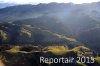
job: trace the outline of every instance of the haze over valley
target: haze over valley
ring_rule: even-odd
[[[80,56],[85,56],[94,57],[96,61],[93,66],[99,66],[98,58],[100,53],[100,30],[100,2],[86,3],[81,4],[67,3],[59,3],[54,2],[50,3],[41,3],[36,5],[28,4],[20,4],[2,5],[0,9],[0,47],[1,55],[5,56],[8,61],[10,63],[6,62],[11,65],[8,66],[13,66],[17,65],[18,62],[20,66],[20,62],[10,60],[9,59],[9,56],[13,56],[12,60],[13,59],[15,60],[14,56],[15,57],[16,56],[20,59],[16,59],[19,61],[21,58],[27,58],[23,60],[22,61],[26,63],[26,66],[31,66],[36,65],[30,61],[32,61],[37,58],[34,57],[39,57],[42,55],[46,57],[47,57],[50,55],[52,57],[58,56],[56,57],[63,56],[67,56],[69,57],[71,55],[75,57]],[[35,66],[42,66],[40,63],[39,65],[37,60],[37,63],[38,65]],[[90,65],[88,64],[82,63],[84,64],[88,66]],[[51,66],[55,66],[55,64],[51,64]],[[12,62],[16,63],[15,64],[15,65],[11,63]],[[28,64],[31,62],[32,65]],[[32,59],[30,58],[31,56],[32,54]],[[35,56],[34,54],[35,52],[36,54]],[[64,66],[66,65],[62,65],[60,66]],[[68,66],[72,66],[74,65],[70,65]],[[26,54],[31,53],[28,55]],[[11,53],[10,54],[10,55],[7,54]],[[38,53],[39,56],[37,56]],[[57,52],[54,51],[56,50]],[[46,54],[44,53],[47,52]],[[95,64],[97,63],[98,65]]]

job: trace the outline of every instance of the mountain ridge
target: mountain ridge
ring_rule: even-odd
[[[11,26],[14,22],[14,26],[15,25],[19,23],[19,26],[21,23],[23,28],[23,24],[24,26],[26,22],[27,25],[32,25],[36,27],[37,28],[47,29],[48,30],[55,33],[59,34],[59,33],[63,35],[69,37],[67,36],[74,38],[80,42],[81,42],[86,45],[88,44],[84,41],[83,43],[83,40],[87,37],[91,37],[87,35],[89,34],[85,34],[85,36],[84,37],[80,37],[83,35],[84,31],[90,31],[90,30],[95,28],[96,27],[100,25],[100,19],[99,21],[100,11],[100,2],[95,2],[97,3],[81,4],[75,4],[69,3],[65,4],[61,3],[52,3],[46,4],[30,5],[20,5],[8,7],[0,9],[0,23],[4,23],[11,23]],[[25,30],[28,35],[30,31],[26,29],[22,29]],[[94,38],[89,38],[89,39],[86,40],[88,41],[91,39],[91,40]],[[14,29],[16,31],[18,27],[19,30],[20,26],[19,28],[18,26],[16,28],[15,26],[16,30]],[[93,45],[90,43],[93,41],[90,41],[89,45]],[[93,44],[97,43],[96,42],[95,40]],[[96,40],[99,37],[95,37]],[[6,26],[3,26],[7,28],[7,25],[7,24],[6,25]],[[36,20],[31,20],[31,19],[35,19]],[[98,28],[94,29],[96,30]],[[12,31],[11,31],[12,33],[14,32]],[[89,46],[88,46],[88,47],[92,48]],[[2,35],[2,30],[1,33]],[[86,32],[89,33],[91,32]],[[97,45],[99,44],[98,42]],[[9,29],[11,29],[10,27]],[[94,49],[96,49],[95,47]],[[9,27],[9,24],[8,25]],[[82,40],[79,40],[80,39]]]

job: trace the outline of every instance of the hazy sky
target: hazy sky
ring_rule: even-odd
[[[38,3],[48,3],[52,2],[65,3],[72,2],[77,4],[86,3],[96,2],[100,1],[100,0],[0,0],[0,2],[9,3],[7,2],[12,3],[16,3],[20,4],[31,3],[37,4]]]

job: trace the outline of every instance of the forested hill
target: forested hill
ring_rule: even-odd
[[[96,48],[100,48],[99,44],[100,42],[100,37],[98,32],[100,31],[100,2],[95,2],[93,3],[78,4],[68,3],[51,3],[47,4],[29,5],[20,5],[12,6],[0,9],[0,41],[2,44],[5,43],[9,43],[13,44],[20,43],[31,43],[36,44],[40,39],[40,44],[42,41],[43,45],[45,41],[47,41],[46,43],[47,45],[47,42],[53,42],[57,44],[59,44],[60,41],[62,45],[63,44],[70,44],[65,41],[70,42],[71,40],[71,44],[84,44],[88,47],[99,52],[99,49]],[[76,40],[79,43],[75,43]],[[66,39],[67,37],[67,41]],[[53,40],[55,41],[52,41]]]

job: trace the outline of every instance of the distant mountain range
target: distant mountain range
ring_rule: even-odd
[[[100,44],[100,39],[99,33],[97,33],[100,29],[100,2],[96,2],[94,3],[81,4],[63,3],[51,3],[47,4],[29,5],[18,5],[4,8],[0,9],[0,21],[1,25],[0,29],[2,30],[4,30],[0,32],[4,34],[2,38],[4,38],[4,40],[7,33],[7,36],[10,36],[9,39],[16,38],[17,37],[15,36],[13,37],[12,38],[10,34],[12,33],[12,35],[18,35],[15,33],[17,32],[19,33],[19,37],[17,36],[19,39],[23,39],[22,37],[20,38],[20,36],[26,37],[27,38],[21,41],[21,42],[30,40],[30,38],[31,33],[30,35],[31,31],[33,36],[34,30],[32,33],[32,30],[39,29],[38,33],[41,33],[42,30],[43,34],[44,35],[45,35],[46,38],[48,34],[50,35],[48,36],[52,36],[53,39],[55,32],[57,36],[55,37],[59,37],[56,40],[59,38],[63,37],[65,39],[64,37],[67,37],[67,39],[74,40],[74,41],[77,40],[79,42],[83,44],[92,49],[98,52],[99,52],[99,49],[96,48],[100,48],[99,44]],[[23,35],[21,35],[19,31],[19,30],[22,31]],[[37,40],[43,39],[38,36]],[[31,25],[31,27],[28,26],[28,28],[24,26]],[[26,35],[26,33],[28,35],[28,39]],[[17,39],[13,41],[17,42]],[[7,42],[11,41],[9,40],[5,42]],[[49,34],[50,33],[48,32],[53,33],[51,34]],[[35,38],[33,37],[35,36],[31,37],[31,38]],[[47,34],[44,34],[45,32]],[[43,31],[46,30],[48,31]],[[41,42],[43,42],[42,40]],[[35,29],[32,29],[33,28]],[[32,40],[34,39],[31,39]]]
[[[0,3],[0,8],[10,7],[11,6],[17,5],[18,4],[10,3]]]

